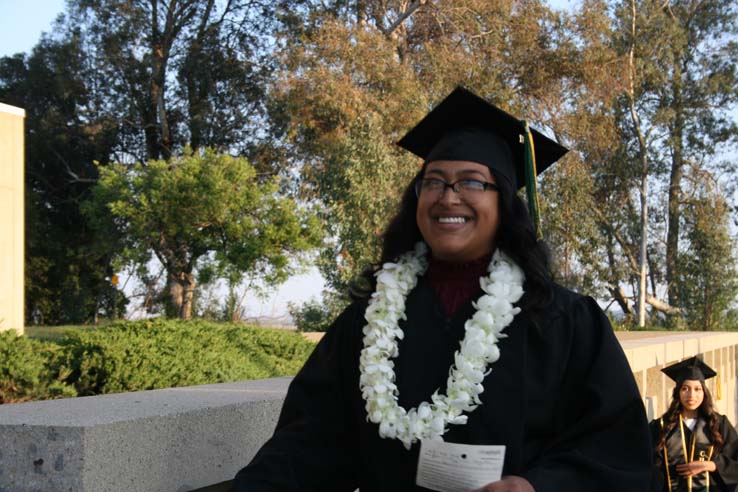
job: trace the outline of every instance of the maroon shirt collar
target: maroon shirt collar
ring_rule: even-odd
[[[429,257],[428,262],[428,279],[430,284],[436,292],[443,306],[444,312],[450,316],[462,305],[480,290],[479,278],[488,274],[487,269],[491,260],[491,253],[477,260],[467,263],[460,264],[447,262]]]

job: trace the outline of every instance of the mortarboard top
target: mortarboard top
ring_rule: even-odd
[[[697,380],[702,381],[714,377],[717,373],[700,359],[696,357],[692,357],[682,361],[666,367],[660,370],[670,378],[680,384],[685,380]]]
[[[426,163],[432,160],[467,160],[485,165],[507,177],[517,190],[527,182],[525,171],[525,143],[526,123],[489,103],[463,87],[457,87],[398,142],[400,146],[424,159]],[[568,150],[539,132],[531,129],[533,143],[536,175],[541,173],[565,154]]]

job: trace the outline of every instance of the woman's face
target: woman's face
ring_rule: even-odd
[[[679,391],[679,399],[682,406],[685,410],[693,411],[699,408],[704,399],[704,392],[702,384],[699,380],[684,380]]]
[[[491,252],[497,230],[500,222],[499,211],[499,193],[495,190],[487,190],[460,194],[447,187],[441,194],[420,192],[416,214],[416,220],[422,236],[432,251],[433,257],[445,261],[460,263],[476,260]],[[495,180],[488,167],[474,162],[464,161],[448,161],[440,160],[428,163],[423,178],[427,179],[432,178],[451,184],[464,179],[471,179],[495,184]]]

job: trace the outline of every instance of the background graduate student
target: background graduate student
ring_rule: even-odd
[[[676,382],[669,408],[662,417],[651,422],[651,431],[654,448],[657,479],[654,491],[675,492],[723,492],[732,491],[738,481],[738,436],[732,425],[726,417],[713,410],[712,397],[704,381],[715,376],[716,372],[698,358],[693,357],[662,369],[664,373]]]
[[[650,483],[651,451],[644,409],[632,373],[605,315],[592,298],[576,294],[550,281],[547,251],[517,190],[535,184],[535,170],[542,172],[567,151],[535,130],[529,133],[524,123],[464,89],[457,88],[398,143],[423,159],[423,165],[404,193],[399,211],[386,228],[380,266],[366,277],[371,286],[340,315],[291,384],[274,435],[236,477],[234,491],[350,491],[373,492],[427,490],[415,485],[421,440],[442,439],[449,443],[506,446],[501,480],[476,486],[491,492],[647,491]]]

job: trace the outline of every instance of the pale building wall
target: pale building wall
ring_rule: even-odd
[[[20,334],[24,334],[24,128],[25,110],[0,103],[0,331],[14,329]]]

